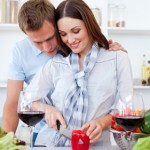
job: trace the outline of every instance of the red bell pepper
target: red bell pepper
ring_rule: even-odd
[[[132,131],[135,133],[142,133],[141,129],[139,128],[141,127],[138,127],[134,130]]]
[[[89,138],[86,134],[86,133],[80,130],[73,130],[72,132],[72,136],[71,140],[72,150],[88,150],[89,148],[89,144],[90,146],[89,142]],[[83,143],[80,142],[81,140],[82,142]]]
[[[114,116],[112,116],[111,127],[115,130],[120,131],[124,131],[124,129],[120,126],[119,126],[115,120]]]

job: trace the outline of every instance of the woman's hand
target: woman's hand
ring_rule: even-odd
[[[53,128],[57,129],[57,126],[56,121],[59,120],[61,124],[64,128],[66,128],[66,124],[61,112],[59,110],[52,106],[48,105],[46,105],[45,110],[45,119],[47,123],[50,128]]]
[[[81,130],[86,132],[87,136],[89,136],[90,142],[90,144],[93,144],[98,141],[102,134],[102,127],[99,121],[95,119],[93,120],[92,120],[88,122],[82,126]]]
[[[123,51],[127,53],[127,50],[123,48],[121,44],[117,42],[113,42],[111,39],[107,42],[109,42],[109,50],[112,51],[116,51],[120,50]]]

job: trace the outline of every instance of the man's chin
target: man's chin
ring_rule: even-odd
[[[56,55],[58,53],[55,51],[46,53],[47,55],[52,57]]]

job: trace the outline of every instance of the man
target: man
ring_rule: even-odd
[[[17,43],[13,49],[12,58],[9,65],[9,73],[7,85],[7,96],[6,101],[4,105],[2,127],[6,132],[13,131],[15,132],[17,128],[19,119],[17,113],[17,107],[19,95],[20,91],[22,91],[24,86],[24,82],[29,84],[31,80],[35,74],[51,57],[55,56],[58,52],[58,48],[57,41],[55,35],[55,18],[54,14],[55,10],[54,6],[47,0],[40,0],[36,1],[34,0],[30,0],[23,4],[19,12],[18,19],[19,26],[22,30],[28,37]],[[119,44],[115,43],[113,44],[110,40],[110,47],[114,50],[119,48],[124,50]]]
[[[4,106],[3,119],[2,127],[6,132],[13,131],[15,132],[18,124],[17,107],[18,99],[20,91],[23,90],[24,82],[24,81],[28,84],[29,84],[32,78],[37,71],[42,66],[53,56],[57,53],[57,43],[55,35],[55,22],[54,13],[55,9],[53,5],[46,0],[34,1],[36,0],[31,0],[24,4],[21,9],[19,13],[18,19],[19,25],[22,30],[27,36],[28,38],[24,39],[24,40],[17,43],[13,50],[12,57],[12,59],[9,66],[9,75],[7,85],[7,98]]]

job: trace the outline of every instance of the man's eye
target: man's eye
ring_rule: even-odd
[[[55,35],[54,33],[54,35],[47,39],[46,42],[48,42],[54,39]]]
[[[51,38],[50,38],[45,41],[48,42],[52,40]]]
[[[37,45],[39,45],[43,42],[33,42]]]

